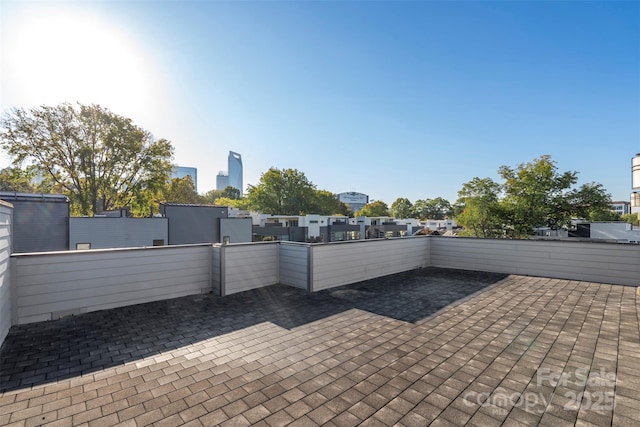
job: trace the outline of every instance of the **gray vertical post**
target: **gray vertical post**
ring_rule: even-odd
[[[308,244],[307,247],[308,252],[307,255],[307,292],[314,292],[313,275],[313,244]]]
[[[220,295],[225,297],[226,293],[226,258],[225,256],[226,246],[221,244],[220,249]]]

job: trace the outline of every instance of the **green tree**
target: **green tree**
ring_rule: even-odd
[[[228,206],[243,210],[248,210],[248,202],[246,198],[242,198],[234,199],[226,197],[220,197],[215,200],[213,204],[217,206]]]
[[[535,227],[548,226],[554,228],[568,226],[573,218],[595,219],[611,217],[610,209],[611,197],[601,185],[596,183],[585,184],[576,189],[570,188],[577,182],[577,173],[572,171],[560,173],[550,156],[545,155],[530,162],[519,165],[515,168],[501,166],[498,171],[505,183],[500,185],[487,178],[483,180],[476,178],[463,186],[456,204],[457,215],[456,220],[467,229],[470,234],[480,237],[492,237],[505,236],[519,238],[529,237]]]
[[[602,211],[598,211],[590,212],[588,218],[590,222],[607,221],[618,222],[622,221],[621,215],[616,212],[609,210],[604,210]]]
[[[109,210],[131,206],[133,212],[149,213],[149,206],[165,186],[171,169],[172,145],[164,139],[155,140],[150,133],[137,126],[129,119],[96,105],[62,104],[55,106],[44,106],[28,110],[15,108],[0,120],[0,146],[12,157],[14,168],[30,164],[62,190],[70,198],[73,214],[92,215],[101,210]]]
[[[391,205],[389,212],[395,218],[399,219],[414,218],[414,207],[412,203],[406,198],[397,198]]]
[[[389,216],[389,210],[387,204],[382,201],[374,201],[367,204],[360,210],[354,213],[354,216],[379,217]]]
[[[201,203],[201,198],[195,190],[195,186],[191,177],[188,175],[182,178],[173,178],[166,186],[164,194],[164,201],[171,203],[196,204]]]
[[[621,215],[620,220],[625,222],[630,223],[636,226],[640,226],[640,216],[637,212],[632,214],[627,214]]]
[[[458,193],[459,198],[456,204],[460,207],[461,211],[456,217],[456,222],[466,228],[464,234],[471,236],[487,238],[496,237],[502,237],[503,233],[503,221],[502,212],[499,201],[501,186],[490,178],[481,179],[476,177],[471,181],[464,184],[462,188]]]
[[[417,216],[422,219],[443,219],[453,217],[453,208],[449,201],[441,197],[437,197],[434,199],[417,200],[414,205]]]
[[[226,186],[220,193],[220,197],[222,197],[232,199],[240,199],[242,195],[239,189],[236,188],[231,186]]]
[[[514,236],[520,238],[530,236],[535,226],[560,226],[566,224],[570,219],[573,204],[567,196],[567,191],[577,180],[577,173],[572,171],[559,173],[555,162],[548,155],[544,155],[539,158],[527,163],[521,164],[514,168],[502,165],[499,169],[499,174],[505,181],[503,188],[505,194],[503,205],[507,214],[507,219]]]
[[[304,174],[296,169],[286,169],[280,170],[276,168],[271,168],[261,175],[260,182],[255,186],[249,184],[247,196],[249,208],[254,210],[275,215],[302,215],[313,212],[316,187],[308,180]]]
[[[213,205],[215,204],[215,200],[221,197],[222,197],[222,190],[212,189],[201,196],[202,203],[206,204]]]
[[[0,191],[8,191],[29,193],[38,191],[36,188],[37,186],[34,181],[36,176],[36,173],[33,167],[23,169],[8,167],[0,170]]]
[[[339,200],[337,195],[326,190],[315,190],[314,195],[313,208],[311,213],[316,213],[322,215],[343,215],[348,216],[350,212],[349,207]]]
[[[567,203],[569,206],[569,216],[572,218],[581,218],[588,219],[592,221],[615,221],[619,219],[619,215],[611,210],[611,196],[600,183],[592,183],[583,184],[579,189],[570,191],[566,196]]]

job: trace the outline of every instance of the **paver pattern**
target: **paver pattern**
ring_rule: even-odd
[[[640,337],[637,288],[596,283],[427,268],[311,294],[279,285],[221,298],[206,294],[91,313],[55,321],[13,327],[0,351],[0,426],[73,425],[104,426],[183,425],[344,426],[367,425],[393,426],[456,425],[496,426],[523,425],[640,426]]]

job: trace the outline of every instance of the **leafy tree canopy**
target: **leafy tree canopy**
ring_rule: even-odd
[[[233,200],[240,199],[242,198],[240,191],[234,187],[228,186],[222,190],[213,189],[204,194],[201,198],[201,202],[212,205],[217,204],[216,201],[217,199],[222,198]]]
[[[439,220],[451,217],[453,214],[453,208],[449,201],[441,197],[437,197],[433,199],[417,200],[414,205],[416,216],[422,219],[435,219]]]
[[[414,205],[406,198],[397,198],[391,205],[389,211],[390,215],[398,219],[414,218]]]
[[[350,212],[349,207],[339,200],[337,195],[326,190],[316,190],[314,196],[314,205],[313,212],[322,215],[341,215],[348,216]]]
[[[577,181],[577,172],[570,171],[561,173],[550,156],[545,155],[530,162],[521,164],[516,167],[500,166],[498,173],[505,183],[501,184],[496,183],[489,178],[482,179],[476,178],[465,184],[459,194],[457,205],[461,207],[461,211],[456,218],[457,222],[465,227],[474,235],[480,237],[493,237],[506,236],[521,238],[528,237],[536,226],[560,227],[568,225],[572,218],[588,218],[606,215],[610,209],[611,197],[601,185],[596,183],[585,184],[575,190],[571,188]]]
[[[15,108],[0,120],[0,146],[12,157],[14,168],[32,167],[69,197],[73,214],[92,215],[101,210],[117,209],[129,206],[134,213],[145,215],[149,212],[149,206],[165,187],[171,168],[172,146],[168,140],[155,140],[150,133],[135,125],[131,120],[97,105],[74,105],[66,103],[55,106],[44,106],[28,109]]]
[[[621,215],[620,220],[638,226],[640,226],[640,216],[637,212],[632,214],[627,214]]]
[[[234,199],[226,197],[220,197],[215,200],[213,204],[219,206],[228,206],[233,207],[237,209],[246,210],[248,209],[248,202],[246,198],[242,198]]]
[[[8,191],[29,193],[34,192],[40,192],[36,183],[35,182],[37,171],[32,167],[23,169],[8,167],[0,170],[0,191]]]
[[[197,193],[191,176],[188,175],[182,178],[173,178],[166,186],[164,193],[164,201],[171,203],[196,204],[201,203],[201,198]]]
[[[457,204],[461,212],[456,216],[456,222],[465,227],[465,234],[477,237],[501,237],[503,233],[502,226],[502,214],[499,202],[499,195],[501,191],[501,186],[490,178],[485,178],[481,179],[476,177],[471,181],[464,184],[462,188],[458,193],[459,198]]]
[[[355,213],[354,216],[380,217],[389,216],[389,210],[387,204],[380,200],[371,202],[366,205],[360,210]]]
[[[249,184],[247,196],[249,207],[254,210],[275,215],[303,215],[309,213],[313,213],[316,187],[308,180],[304,174],[296,169],[285,169],[281,170],[273,167],[261,175],[260,182],[254,186]]]

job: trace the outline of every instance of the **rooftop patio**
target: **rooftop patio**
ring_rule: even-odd
[[[634,426],[640,424],[640,337],[637,288],[580,281],[431,268],[426,268],[311,293],[279,284],[221,297],[203,294],[89,313],[53,321],[13,326],[0,351],[0,425],[204,425],[430,425],[561,425]]]

